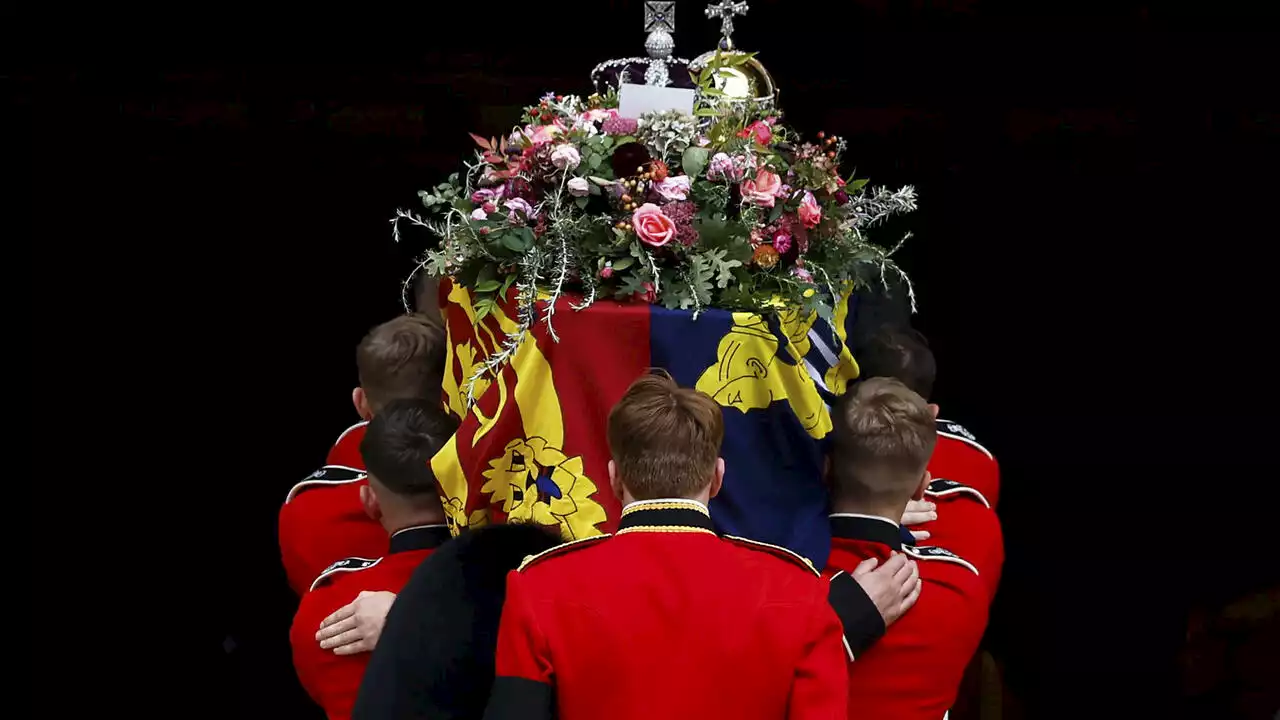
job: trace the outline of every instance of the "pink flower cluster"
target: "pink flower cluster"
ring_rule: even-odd
[[[754,162],[749,156],[740,156],[734,157],[722,152],[714,155],[709,162],[707,170],[707,179],[714,181],[722,181],[737,182],[742,180],[748,172],[754,170]]]
[[[672,201],[662,206],[662,212],[674,223],[677,230],[676,240],[683,246],[690,247],[697,241],[698,235],[693,223],[696,211],[694,203],[686,201]]]
[[[630,118],[622,118],[615,115],[605,119],[601,126],[601,131],[608,135],[620,136],[627,135],[632,135],[636,133],[638,129],[638,120]]]

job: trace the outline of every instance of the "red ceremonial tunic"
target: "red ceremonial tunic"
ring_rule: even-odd
[[[983,495],[992,509],[997,508],[999,497],[999,465],[992,453],[980,444],[974,435],[960,424],[945,420],[936,420],[936,426],[938,437],[936,447],[928,465],[928,470],[933,476],[957,481],[975,489]]]
[[[326,461],[326,465],[339,465],[353,468],[363,471],[365,467],[360,450],[360,445],[365,435],[368,421],[362,421],[346,429],[339,437],[329,452]]]
[[[451,538],[447,525],[429,525],[400,530],[391,536],[388,549],[384,530],[385,556],[377,558],[348,558],[334,563],[317,578],[303,597],[294,618],[290,633],[294,665],[302,685],[314,701],[323,708],[330,720],[349,719],[371,653],[341,656],[321,648],[315,636],[324,618],[353,601],[361,591],[386,591],[398,593],[421,562],[437,547]]]
[[[1001,576],[1004,559],[1003,536],[1000,520],[983,495],[975,489],[950,479],[940,478],[932,480],[925,497],[938,505],[938,520],[922,524],[919,528],[930,532],[929,544],[943,547],[970,561],[977,568],[990,599],[994,599]]]
[[[826,574],[831,579],[852,572],[862,560],[874,557],[886,561],[892,551],[906,552],[917,561],[924,586],[916,604],[891,626],[880,640],[849,663],[848,718],[884,720],[943,720],[955,699],[966,668],[979,645],[988,619],[988,596],[972,564],[952,553],[937,547],[902,545],[898,524],[888,519],[854,514],[831,515],[833,546]]]
[[[618,533],[569,543],[532,557],[509,575],[498,640],[495,683],[485,719],[532,718],[571,720],[685,718],[739,720],[844,718],[846,702],[846,664],[839,621],[827,601],[827,587],[809,563],[786,549],[715,535],[708,511],[702,504],[682,499],[633,503],[623,511]]]
[[[368,422],[362,422],[344,431],[329,453],[329,462],[290,490],[278,516],[278,533],[282,561],[289,584],[299,596],[305,592],[315,577],[332,563],[344,557],[378,557],[386,548],[386,533],[380,524],[367,515],[360,500],[360,487],[367,484],[359,448]]]

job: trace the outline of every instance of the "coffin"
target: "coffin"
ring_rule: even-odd
[[[571,308],[582,299],[566,294],[553,309],[539,302],[537,318],[522,335],[514,294],[483,318],[476,312],[468,290],[445,279],[439,286],[439,302],[448,330],[448,371],[443,382],[447,404],[461,422],[458,434],[432,462],[453,531],[500,521],[556,526],[566,541],[614,531],[621,508],[608,483],[607,413],[634,379],[652,367],[666,368],[681,385],[705,391],[724,409],[726,474],[723,490],[712,502],[712,517],[721,532],[786,547],[822,566],[829,550],[828,501],[822,474],[823,458],[831,426],[829,406],[859,374],[848,340],[855,331],[857,296],[847,293],[829,320],[787,309],[764,314],[706,310],[699,314],[636,302],[597,301],[581,311]]]

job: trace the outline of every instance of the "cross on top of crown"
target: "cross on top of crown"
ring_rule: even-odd
[[[675,21],[674,0],[664,2],[644,2],[645,18],[645,24],[644,31],[649,32],[660,31],[675,32]]]
[[[723,0],[718,3],[708,5],[705,9],[705,17],[712,18],[720,17],[721,21],[722,47],[727,50],[732,48],[731,36],[734,29],[733,19],[735,15],[745,15],[748,9],[748,3],[744,0]]]

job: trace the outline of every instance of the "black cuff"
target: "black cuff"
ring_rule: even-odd
[[[845,645],[851,661],[871,647],[886,631],[884,620],[874,603],[854,578],[847,573],[840,573],[832,578],[829,584],[829,602],[842,623]]]
[[[554,692],[551,685],[529,679],[516,677],[497,677],[494,681],[493,689],[484,716],[484,720],[506,720],[518,718],[522,720],[552,720],[554,716]]]

